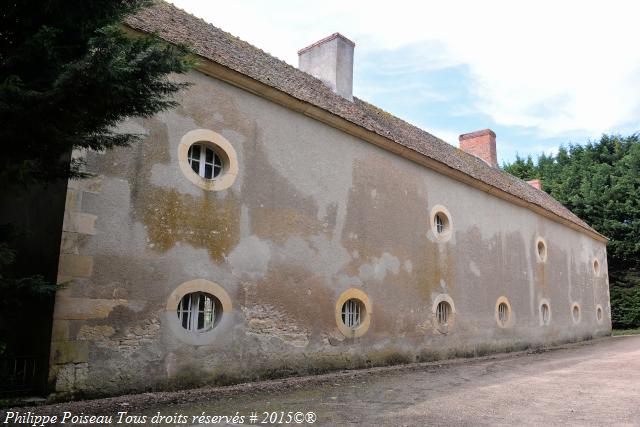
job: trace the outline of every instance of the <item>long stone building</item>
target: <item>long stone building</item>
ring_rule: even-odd
[[[460,135],[460,149],[352,95],[354,43],[337,33],[301,50],[297,69],[171,5],[158,2],[125,22],[132,33],[155,33],[169,43],[189,44],[197,58],[197,69],[173,79],[192,83],[176,97],[179,107],[148,119],[136,118],[121,124],[121,130],[147,135],[143,142],[127,148],[81,154],[94,178],[68,182],[58,273],[59,281],[71,283],[56,295],[50,362],[50,387],[58,397],[99,395],[266,378],[273,376],[487,353],[585,339],[611,333],[605,238],[543,191],[498,169],[495,134],[489,130]]]

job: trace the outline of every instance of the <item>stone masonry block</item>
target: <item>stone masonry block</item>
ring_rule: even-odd
[[[84,179],[70,179],[68,182],[68,188],[81,191],[93,193],[100,193],[102,189],[102,177],[97,176],[97,177],[88,178]]]
[[[126,305],[128,301],[124,300],[77,298],[63,297],[57,296],[55,304],[54,319],[75,320],[97,319],[107,317],[114,307],[121,305]]]
[[[94,215],[80,212],[66,211],[63,224],[63,231],[71,232],[76,233],[89,234],[91,235],[95,234],[95,222],[98,216]]]
[[[65,341],[69,340],[69,321],[63,320],[58,319],[53,322],[52,329],[52,334],[51,341]]]
[[[66,212],[75,211],[81,211],[81,206],[82,192],[72,189],[68,188],[66,195],[65,210]]]
[[[86,241],[90,239],[89,235],[82,234],[73,232],[69,232],[63,231],[61,240],[60,253],[65,254],[79,255],[83,246]]]
[[[80,363],[88,361],[88,341],[53,341],[51,348],[51,364]]]
[[[93,271],[93,257],[87,256],[68,254],[61,254],[59,260],[58,275],[68,277],[90,277]]]

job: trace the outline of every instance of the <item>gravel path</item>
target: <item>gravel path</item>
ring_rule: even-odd
[[[167,416],[184,415],[187,423],[175,423],[176,419],[166,419],[155,425],[266,425],[259,423],[275,411],[283,421],[299,412],[298,419],[310,420],[309,411],[314,413],[317,425],[363,425],[386,426],[463,425],[640,425],[640,335],[600,339],[589,342],[558,347],[542,351],[512,353],[481,358],[341,372],[317,376],[260,382],[228,387],[206,388],[170,393],[149,393],[115,398],[9,410],[61,416],[65,410],[73,414],[112,415],[115,424],[118,412],[145,417],[146,424],[151,426],[154,414]],[[227,415],[230,419],[194,418],[204,412],[204,416]],[[250,416],[254,411],[258,418],[256,423],[251,422]],[[4,422],[7,414],[0,411],[0,423]],[[121,425],[133,425],[133,419],[128,424],[123,416]],[[245,419],[232,419],[237,413]]]

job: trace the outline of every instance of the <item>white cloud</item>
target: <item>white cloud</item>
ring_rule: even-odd
[[[428,132],[436,136],[442,140],[458,148],[459,143],[458,139],[461,132],[454,130],[443,128],[437,128],[429,127]]]
[[[499,125],[530,127],[543,137],[582,133],[595,136],[603,132],[640,131],[640,50],[637,45],[637,18],[640,14],[640,3],[636,1],[559,1],[555,0],[519,1],[398,1],[393,2],[324,0],[320,5],[293,1],[266,2],[255,0],[227,2],[221,8],[216,3],[193,0],[174,0],[175,4],[292,64],[297,65],[297,50],[335,31],[339,31],[357,42],[356,56],[374,51],[399,49],[408,46],[423,46],[398,66],[417,69],[457,65],[467,65],[472,80],[470,84],[475,101],[474,109],[489,116]]]

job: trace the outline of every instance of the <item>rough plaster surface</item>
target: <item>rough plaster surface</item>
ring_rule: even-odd
[[[53,363],[50,378],[59,393],[113,394],[131,390],[175,387],[445,356],[455,352],[465,354],[587,338],[611,332],[605,245],[587,236],[449,178],[251,94],[193,71],[181,78],[194,84],[179,97],[180,107],[152,118],[129,121],[122,127],[149,135],[140,145],[87,156],[88,171],[95,173],[100,186],[90,183],[78,190],[82,197],[68,199],[67,210],[84,214],[64,218],[92,218],[92,227],[67,225],[62,247],[85,264],[61,266],[76,274],[56,305],[54,329],[61,341],[82,342],[88,350],[72,369],[64,363]],[[231,297],[234,309],[213,329],[213,344],[199,347],[186,344],[166,325],[166,299],[179,284],[199,277],[220,284]],[[229,189],[212,193],[194,186],[181,174],[176,153],[182,135],[197,128],[210,129],[224,136],[235,147],[240,168],[238,178]],[[353,287],[364,290],[375,308],[369,331],[360,339],[346,339],[336,330],[334,304],[341,293]],[[453,299],[456,309],[455,327],[443,335],[433,324],[432,301],[445,292]],[[430,211],[435,204],[447,207],[454,226],[448,242],[438,242],[430,228]],[[512,328],[498,328],[494,316],[495,301],[502,295],[509,299],[515,318]],[[539,302],[548,299],[554,317],[549,327],[539,326]],[[69,298],[86,307],[100,306],[99,316],[78,317]],[[547,263],[536,262],[536,237],[543,236],[547,243]],[[582,306],[582,322],[574,326],[569,312],[573,301]],[[605,320],[598,324],[595,312],[597,303],[605,308]],[[601,261],[601,275],[596,277],[591,268],[595,256]]]

